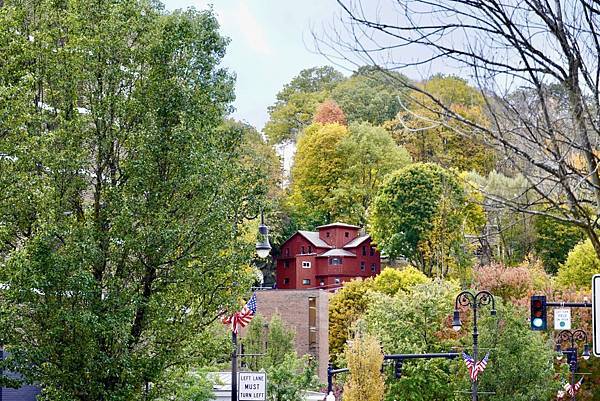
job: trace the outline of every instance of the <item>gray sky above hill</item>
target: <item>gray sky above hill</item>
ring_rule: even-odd
[[[165,5],[168,10],[192,7],[199,9],[207,9],[211,3],[222,28],[222,33],[231,39],[224,62],[225,66],[237,75],[235,108],[234,117],[247,122],[261,130],[268,118],[267,108],[274,103],[277,92],[288,82],[303,69],[315,66],[330,65],[326,58],[310,50],[314,47],[310,29],[321,30],[323,24],[330,24],[335,15],[340,12],[335,0],[304,0],[300,1],[282,0],[165,0]]]
[[[163,0],[168,10],[192,7],[201,10],[212,6],[221,25],[222,34],[231,39],[223,64],[237,75],[234,118],[244,121],[261,130],[268,119],[268,107],[274,103],[277,92],[303,69],[316,66],[331,65],[348,76],[357,67],[349,61],[334,59],[335,65],[316,51],[313,33],[329,43],[338,32],[342,37],[346,36],[340,20],[341,15],[346,16],[336,0]],[[403,15],[393,1],[369,0],[362,3],[370,5],[366,15],[388,19],[392,22]],[[462,74],[446,65],[436,63],[434,72],[429,66],[411,67],[401,72],[413,79],[424,79],[438,72]],[[396,49],[392,54],[382,54],[382,65],[386,65],[386,57],[395,62],[411,62],[425,55],[425,48]],[[365,60],[359,60],[357,64],[365,64]],[[330,52],[325,45],[323,51]]]

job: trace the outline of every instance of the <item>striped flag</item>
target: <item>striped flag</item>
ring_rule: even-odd
[[[571,396],[574,396],[578,391],[581,387],[583,379],[583,376],[579,381],[572,386],[570,383],[566,383],[563,387],[565,392],[561,391],[559,393],[559,397],[557,398],[562,398],[560,394],[561,393],[562,393],[563,397],[565,393]]]
[[[468,369],[471,380],[475,380],[473,378],[473,369],[475,365],[473,358],[469,355],[464,352],[463,351],[462,356],[464,361]]]
[[[465,363],[468,369],[470,377],[472,381],[476,381],[479,373],[484,371],[487,365],[489,357],[489,351],[486,355],[482,360],[476,363],[472,357],[464,352],[463,352],[462,356]]]
[[[249,324],[252,319],[256,313],[257,302],[256,299],[256,293],[254,293],[250,299],[242,309],[238,312],[236,312],[232,315],[221,319],[224,324],[230,325],[233,333],[237,334],[240,327],[244,327]]]

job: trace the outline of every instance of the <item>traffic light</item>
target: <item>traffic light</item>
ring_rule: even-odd
[[[397,379],[401,378],[402,374],[402,360],[398,360],[395,360],[394,369],[394,375],[396,379]]]
[[[546,296],[531,296],[531,329],[535,331],[543,331],[547,329],[547,317]]]

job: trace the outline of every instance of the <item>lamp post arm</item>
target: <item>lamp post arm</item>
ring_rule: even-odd
[[[573,341],[582,341],[587,344],[588,340],[587,334],[584,330],[578,329],[579,330],[575,330],[572,335],[573,339]]]
[[[459,293],[456,298],[455,305],[455,309],[457,310],[459,306],[469,306],[474,307],[476,299],[474,295],[470,292],[470,291],[466,290]]]
[[[574,332],[570,330],[562,330],[558,335],[557,337],[558,341],[556,342],[560,343],[566,341],[570,342],[571,349],[575,347],[575,332]],[[580,331],[582,330],[577,330]]]
[[[489,305],[491,302],[492,308],[492,310],[495,310],[495,300],[492,294],[488,291],[483,290],[478,292],[475,297],[475,302],[479,308],[479,306]]]

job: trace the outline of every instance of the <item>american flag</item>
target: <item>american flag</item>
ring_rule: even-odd
[[[243,308],[239,312],[235,312],[233,315],[222,318],[222,322],[231,326],[231,330],[236,334],[238,333],[240,327],[244,327],[249,324],[252,319],[256,313],[257,302],[256,299],[256,293],[254,293],[250,299]]]
[[[570,383],[566,383],[563,387],[564,389],[564,393],[563,391],[559,391],[558,398],[562,398],[565,394],[565,393],[571,396],[573,396],[577,393],[580,388],[582,384],[583,379],[582,377],[579,381],[572,386]]]
[[[472,357],[464,352],[462,354],[465,363],[469,371],[469,375],[472,381],[476,381],[479,373],[484,371],[487,365],[489,357],[489,351],[486,355],[482,360],[476,363]]]

